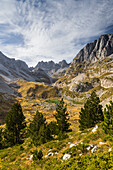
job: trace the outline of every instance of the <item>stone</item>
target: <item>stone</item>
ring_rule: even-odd
[[[109,151],[110,153],[111,149],[110,147],[108,151]]]
[[[48,155],[49,156],[53,156],[55,154],[53,152],[49,152]]]
[[[31,154],[29,159],[30,161],[33,157],[33,154],[32,156]]]
[[[95,126],[92,130],[93,134],[94,133],[97,131],[98,127],[96,124],[96,128]]]
[[[91,150],[91,153],[95,153],[97,149],[97,146],[93,146],[95,147]]]
[[[105,145],[107,143],[103,142],[99,142],[100,145]]]
[[[49,157],[47,156],[49,155],[45,155],[45,158]]]
[[[70,148],[74,146],[76,146],[76,144],[70,144]]]
[[[71,155],[69,154],[64,154],[63,159],[64,160],[70,159],[71,157]]]

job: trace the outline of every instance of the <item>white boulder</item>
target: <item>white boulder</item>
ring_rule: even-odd
[[[94,145],[90,145],[85,149],[89,150],[94,147],[92,146]]]
[[[93,133],[97,131],[98,127],[97,124],[92,130]]]
[[[45,155],[45,158],[49,157],[47,156],[49,155]]]
[[[110,147],[108,151],[109,151],[110,153],[111,149]]]
[[[64,160],[70,159],[71,157],[71,155],[69,154],[64,154],[63,159]]]
[[[91,153],[95,153],[97,149],[97,146],[93,146],[95,147],[91,150]]]
[[[107,143],[103,142],[99,142],[100,145],[105,145]]]
[[[70,144],[70,147],[76,146],[76,144]]]
[[[32,156],[31,154],[29,159],[30,161],[33,157],[33,154]]]
[[[49,156],[53,156],[55,154],[53,152],[49,152],[48,155]]]

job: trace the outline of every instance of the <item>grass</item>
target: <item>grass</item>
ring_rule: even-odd
[[[58,104],[61,102],[57,100],[46,100],[45,102],[49,103],[53,103]]]

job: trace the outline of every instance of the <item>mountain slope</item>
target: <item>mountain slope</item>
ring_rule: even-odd
[[[113,34],[109,34],[105,35],[101,35],[99,39],[94,41],[94,42],[87,44],[77,55],[73,60],[69,67],[66,71],[65,76],[58,80],[55,84],[56,85],[65,88],[64,93],[65,95],[69,95],[74,98],[78,100],[78,95],[80,95],[80,100],[84,100],[87,95],[90,91],[95,89],[101,98],[101,100],[103,100],[107,99],[108,101],[113,98]]]
[[[46,72],[42,70],[31,72],[26,63],[20,60],[10,59],[7,57],[1,52],[0,53],[0,77],[1,77],[5,80],[3,81],[9,82],[13,81],[19,78],[22,78],[28,81],[39,82],[44,82],[50,84],[51,84],[51,79],[47,73],[46,75]]]
[[[48,74],[52,76],[51,77],[58,79],[58,78],[63,76],[66,71],[66,70],[69,66],[71,64],[69,64],[64,60],[63,60],[58,63],[54,63],[53,61],[45,62],[42,61],[37,64],[35,68],[35,69],[40,68],[46,72],[46,73],[50,73]]]

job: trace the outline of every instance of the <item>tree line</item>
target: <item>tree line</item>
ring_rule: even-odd
[[[56,121],[52,121],[49,123],[46,122],[46,118],[44,117],[42,112],[40,112],[37,110],[35,115],[33,119],[27,127],[26,123],[24,114],[23,114],[21,105],[19,103],[15,103],[10,110],[7,115],[5,121],[6,124],[5,129],[0,128],[0,148],[2,148],[5,146],[9,146],[22,143],[26,137],[30,137],[32,141],[32,143],[36,146],[47,142],[55,138],[53,137],[57,135],[57,139],[60,140],[65,139],[67,136],[67,132],[71,131],[70,126],[68,114],[69,115],[68,111],[67,113],[67,106],[64,102],[63,97],[60,102],[57,105],[56,112],[54,115]],[[95,91],[93,91],[81,110],[79,114],[79,127],[81,131],[85,130],[85,129],[93,127],[98,123],[103,122],[102,125],[104,132],[113,135],[113,103],[111,100],[109,105],[106,105],[106,107],[103,112],[102,107],[102,105],[100,105],[100,100]]]

